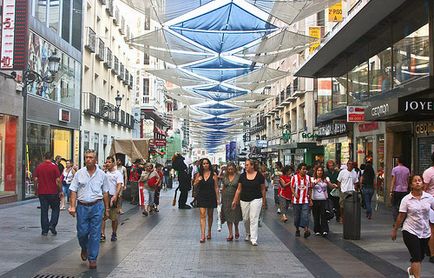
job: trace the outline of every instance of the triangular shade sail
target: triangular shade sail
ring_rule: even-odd
[[[207,104],[200,106],[195,106],[195,110],[196,109],[202,112],[212,115],[217,116],[229,113],[235,111],[237,111],[239,108],[225,104],[216,102],[218,103]]]
[[[254,90],[261,88],[273,83],[282,78],[288,75],[289,73],[269,68],[263,67],[248,74],[231,80],[228,80],[227,83],[237,87],[253,91]]]
[[[247,91],[237,90],[229,88],[220,84],[214,86],[198,88],[192,90],[195,92],[195,93],[203,97],[206,97],[215,101],[222,101],[230,99],[236,97],[241,96],[247,93]]]
[[[213,117],[211,118],[210,118],[199,120],[202,122],[208,124],[221,124],[231,121],[231,119],[227,118]]]
[[[213,129],[218,130],[223,130],[231,127],[235,125],[233,124],[215,124],[213,125],[204,125],[205,128]]]
[[[277,34],[265,39],[250,47],[244,49],[236,53],[235,55],[253,61],[262,63],[267,64],[286,58],[307,48],[312,43],[317,39],[305,35],[289,31],[285,29]]]
[[[278,29],[277,27],[248,12],[237,5],[233,3],[229,3],[214,10],[174,25],[170,26],[171,29],[199,44],[204,46],[218,53],[229,51],[245,45],[270,33]]]
[[[175,117],[186,119],[188,119],[195,116],[199,117],[203,117],[203,114],[195,111],[195,110],[190,109],[185,107],[186,108],[182,108],[174,111],[173,110],[172,115]]]
[[[193,105],[202,103],[206,100],[197,97],[193,97],[185,95],[175,94],[173,92],[167,91],[169,92],[165,92],[165,96],[166,95],[171,98],[181,102],[182,103],[186,105]]]
[[[233,101],[251,101],[253,100],[258,101],[262,101],[273,98],[276,96],[272,96],[264,94],[250,93],[251,94],[247,94],[231,99]]]
[[[246,0],[246,1],[290,25],[307,17],[315,14],[319,12],[340,1],[341,0]]]
[[[213,54],[171,33],[173,32],[164,29],[160,29],[134,38],[129,41],[130,44],[138,49],[143,51],[149,55],[170,63],[176,65],[180,65],[198,61],[211,57]]]
[[[208,61],[187,67],[190,70],[194,73],[220,82],[242,75],[246,74],[252,71],[250,64],[245,64],[239,63],[220,57]]]
[[[170,68],[172,69],[156,70],[147,70],[147,72],[172,83],[179,86],[195,86],[202,85],[208,83],[207,81],[198,77],[192,75],[178,68]]]

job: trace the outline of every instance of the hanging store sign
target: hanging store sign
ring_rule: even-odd
[[[1,52],[0,69],[13,69],[14,59],[14,48],[15,26],[15,0],[3,0],[2,12],[2,16],[1,23],[2,21],[1,44]]]
[[[319,137],[335,136],[337,135],[346,134],[347,132],[347,127],[345,123],[341,122],[337,122],[335,123],[330,123],[325,125],[319,126],[317,132],[316,130],[316,135]]]
[[[365,107],[359,106],[347,106],[347,122],[364,122],[365,120]]]
[[[266,140],[256,140],[256,142],[255,146],[259,148],[267,148],[268,146],[268,141]]]
[[[342,5],[342,1],[340,1],[335,4],[329,7],[328,20],[330,22],[340,22],[343,20]]]
[[[153,145],[157,147],[165,147],[167,142],[166,139],[153,139]]]
[[[312,26],[314,27],[309,27],[309,36],[318,39],[316,40],[310,44],[309,51],[310,55],[311,54],[320,46],[321,40],[321,33],[322,27],[318,26]]]
[[[363,123],[358,125],[358,128],[359,132],[367,132],[376,130],[380,127],[379,126],[378,122],[372,122],[368,123]]]
[[[24,70],[25,66],[27,50],[28,26],[27,22],[28,18],[27,14],[28,8],[28,0],[3,0],[1,8],[1,34],[0,69],[7,70]]]

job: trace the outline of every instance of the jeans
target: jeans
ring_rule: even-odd
[[[294,224],[297,229],[299,229],[299,227],[306,228],[310,227],[309,226],[309,205],[308,203],[306,204],[293,204],[294,220]]]
[[[41,223],[42,233],[48,233],[49,229],[51,228],[55,229],[58,223],[59,216],[60,212],[60,200],[58,194],[49,194],[47,195],[39,195],[40,204],[41,208]],[[49,208],[51,207],[52,212],[51,213],[51,219],[49,219],[48,214]]]
[[[363,188],[362,191],[362,193],[364,197],[364,202],[366,210],[367,217],[372,215],[372,198],[374,193],[374,189],[372,188]]]
[[[313,205],[312,210],[314,221],[314,232],[317,233],[322,233],[327,232],[328,234],[329,230],[328,223],[326,215],[326,205],[328,201],[329,200],[313,200]]]
[[[150,190],[145,188],[144,190],[143,188],[144,194],[144,205],[148,205],[150,206],[154,205],[155,190]]]
[[[68,202],[69,202],[70,194],[69,186],[71,185],[64,183],[62,184],[62,188],[64,195],[64,199],[65,197]]]
[[[91,206],[85,206],[78,204],[77,209],[77,236],[82,250],[87,250],[88,254],[88,261],[96,261],[99,251],[100,240],[101,234],[101,226],[103,218],[104,208],[103,202],[100,201],[95,204]]]
[[[259,216],[261,211],[262,205],[262,200],[260,197],[259,199],[255,199],[249,202],[241,201],[240,202],[241,210],[246,233],[246,235],[250,235],[250,238],[251,242],[257,242],[258,236],[258,232]]]
[[[278,192],[278,188],[274,188],[274,198],[275,206],[276,204],[279,208],[279,199]]]

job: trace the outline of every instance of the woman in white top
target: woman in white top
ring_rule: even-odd
[[[67,202],[69,202],[69,198],[70,194],[69,187],[73,179],[75,172],[75,171],[72,166],[73,166],[71,160],[66,160],[66,168],[63,170],[62,175],[62,189],[64,194],[61,198],[61,204],[60,208],[61,210],[65,210],[65,198],[67,198]]]
[[[311,180],[313,188],[312,193],[312,197],[313,205],[312,210],[314,221],[314,229],[315,235],[320,236],[327,237],[329,230],[328,221],[326,215],[326,207],[328,199],[327,187],[333,188],[337,188],[337,185],[331,183],[329,178],[324,175],[324,166],[318,166],[314,171],[314,175]]]
[[[428,249],[428,241],[431,235],[429,219],[430,210],[434,208],[434,197],[424,191],[424,185],[421,176],[416,175],[411,178],[411,192],[402,199],[399,210],[399,214],[391,234],[392,240],[395,240],[397,236],[397,229],[401,227],[401,223],[404,221],[402,232],[404,242],[411,256],[411,265],[407,270],[409,277],[419,278],[421,274],[421,264]]]

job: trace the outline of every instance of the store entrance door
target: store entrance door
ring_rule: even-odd
[[[52,137],[52,144],[53,156],[55,157],[58,155],[65,159],[72,159],[72,145],[73,147],[72,140],[72,131],[67,129],[63,129],[53,128],[51,129]]]

